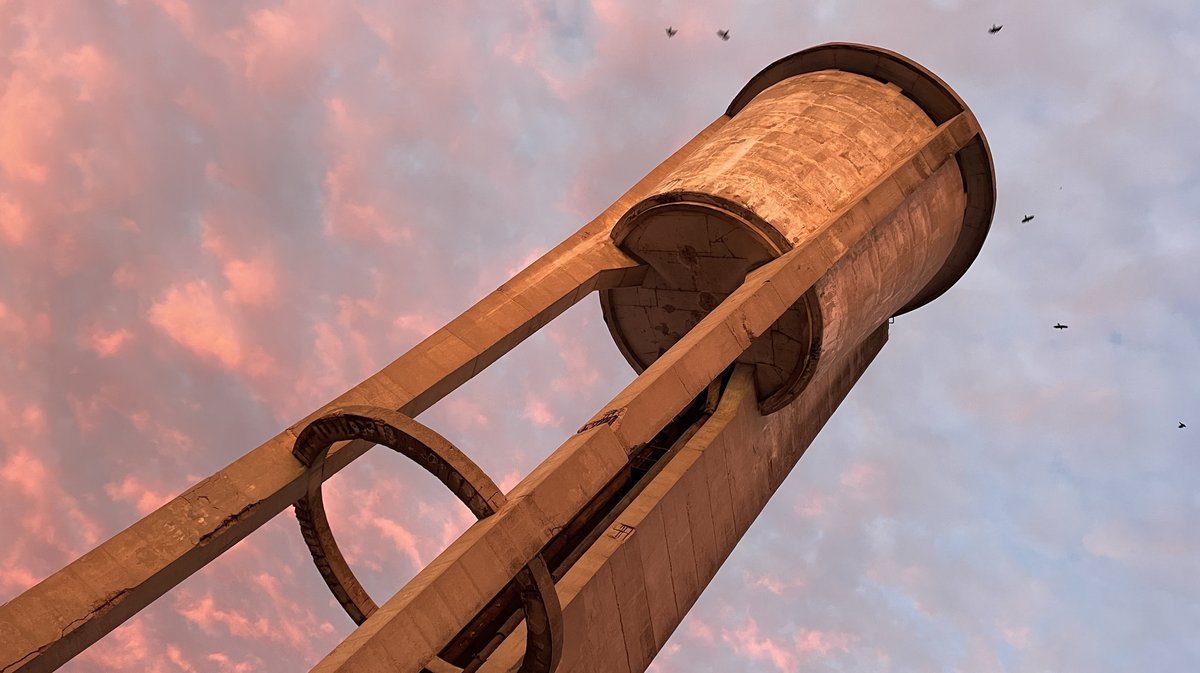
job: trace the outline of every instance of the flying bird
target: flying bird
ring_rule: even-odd
[[[1067,329],[1068,327],[1067,325],[1059,323],[1056,323],[1053,327],[1053,328],[1058,330]]]
[[[728,41],[730,38],[728,30],[718,30],[717,35],[724,41]]]
[[[1187,427],[1183,422],[1179,422],[1178,427],[1180,429]]]
[[[666,33],[668,37],[669,38],[670,38],[677,34],[678,30],[673,28],[674,27],[670,27],[666,28]]]
[[[1033,220],[1036,217],[1033,215],[1025,215],[1021,221],[1023,223],[1027,223]]]
[[[999,32],[1003,27],[1003,25],[999,25],[993,24],[991,28],[988,31],[989,34],[995,34]]]

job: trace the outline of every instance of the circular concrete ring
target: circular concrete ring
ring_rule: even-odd
[[[495,513],[507,499],[490,477],[463,453],[439,434],[409,417],[396,411],[368,406],[351,406],[335,409],[311,422],[299,433],[293,451],[293,456],[309,469],[305,495],[294,504],[303,537],[323,578],[338,601],[356,624],[362,624],[378,607],[359,582],[337,546],[322,501],[323,467],[330,449],[335,442],[359,439],[388,447],[409,458],[439,479],[481,520]],[[550,673],[557,667],[562,647],[562,612],[552,578],[541,555],[530,561],[515,577],[520,588],[527,630],[527,647],[520,673]]]

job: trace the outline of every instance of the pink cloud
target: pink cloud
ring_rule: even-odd
[[[349,341],[358,366],[354,373],[359,379],[378,370],[381,365],[375,357],[373,344],[377,342],[375,325],[382,312],[377,300],[359,297],[343,296],[338,299],[337,304],[338,308],[337,321],[343,333]]]
[[[326,202],[326,231],[329,236],[364,243],[374,243],[379,242],[392,244],[411,240],[412,233],[396,224],[393,217],[385,214],[373,202],[375,197],[360,192],[369,191],[370,180],[365,174],[373,170],[369,162],[352,150],[337,160],[326,173],[325,186],[328,196]]]
[[[853,634],[802,628],[796,633],[794,641],[797,652],[805,655],[826,656],[835,651],[848,652],[850,645],[856,638]]]
[[[238,662],[233,661],[229,656],[223,653],[218,652],[208,654],[205,660],[218,664],[220,673],[250,673],[254,671],[263,670],[262,665],[262,661],[255,658]]]
[[[853,464],[840,478],[841,486],[857,491],[864,491],[877,485],[884,475],[883,469],[878,464],[858,462]]]
[[[29,345],[48,339],[52,333],[52,321],[49,314],[44,312],[37,312],[30,315],[24,315],[0,302],[0,342],[9,347],[11,352],[23,352]]]
[[[412,333],[420,338],[424,338],[439,329],[441,324],[427,316],[420,314],[400,314],[393,320],[392,324],[395,329],[402,332],[408,332]]]
[[[338,504],[330,506],[329,517],[346,520],[346,525],[339,529],[339,543],[344,537],[354,551],[355,562],[369,563],[379,570],[394,574],[395,555],[405,559],[413,572],[423,567],[426,562],[442,551],[456,535],[474,523],[475,519],[467,508],[456,501],[439,485],[431,505],[418,497],[421,488],[402,477],[388,477],[372,481],[367,488],[354,488],[348,493],[341,488],[331,489]],[[379,545],[381,539],[391,544]]]
[[[473,524],[478,520],[465,505],[450,508],[451,515],[442,522],[439,553],[447,547]],[[430,554],[431,558],[437,554]]]
[[[132,424],[138,429],[143,431],[146,430],[149,425],[150,420],[149,413],[143,410],[132,413],[128,416]]]
[[[61,485],[61,476],[57,467],[19,443],[10,443],[0,467],[0,510],[24,512],[21,518],[0,522],[0,532],[8,540],[23,540],[28,547],[25,551],[28,557],[37,559],[39,563],[63,564],[95,545],[100,539],[102,530],[99,524],[81,508],[77,499]]]
[[[31,221],[28,214],[20,203],[7,193],[0,193],[0,241],[12,247],[20,246],[26,241],[32,227]]]
[[[98,429],[102,413],[107,405],[105,400],[99,395],[91,395],[87,397],[81,397],[69,394],[67,398],[73,421],[80,434],[85,436],[93,433]]]
[[[175,23],[190,32],[194,26],[195,22],[194,16],[190,7],[185,0],[153,0],[154,4]]]
[[[722,630],[722,639],[734,648],[735,652],[750,659],[770,662],[780,673],[791,673],[797,670],[801,660],[807,661],[819,657],[825,657],[834,652],[848,652],[850,644],[856,639],[855,635],[841,632],[802,628],[795,632],[790,641],[770,637],[762,634],[756,621],[749,617],[740,629]]]
[[[84,652],[78,659],[81,663],[93,665],[93,670],[114,671],[128,671],[137,670],[149,673],[165,673],[178,670],[175,665],[167,666],[158,649],[160,644],[148,625],[146,617],[135,617]]]
[[[689,637],[703,642],[709,644],[714,644],[716,641],[716,633],[712,626],[695,616],[690,616],[685,619],[686,629],[686,633]]]
[[[98,49],[95,44],[86,44],[62,56],[61,63],[62,71],[75,82],[77,90],[76,99],[81,102],[93,102],[101,95],[111,91],[117,74],[110,59]]]
[[[317,575],[307,562],[299,575],[279,552],[281,547],[301,551],[294,521],[279,521],[271,523],[226,553],[219,565],[210,565],[198,574],[199,589],[182,588],[174,593],[170,610],[208,635],[201,642],[222,644],[224,660],[204,659],[219,664],[218,668],[202,663],[195,641],[185,652],[200,670],[263,670],[262,662],[248,652],[274,652],[279,656],[299,656],[310,663],[336,639],[337,630],[322,613],[333,605],[326,591],[314,596],[304,589]]]
[[[224,610],[218,607],[212,595],[207,594],[201,598],[191,602],[190,606],[179,609],[179,613],[188,620],[211,633],[216,633],[219,627],[223,627],[226,632],[237,637],[254,639],[261,638],[274,638],[277,633],[270,622],[264,617],[252,618],[236,610]]]
[[[11,74],[0,97],[0,168],[11,178],[34,184],[45,183],[49,174],[49,168],[43,161],[43,157],[51,155],[47,148],[58,133],[58,127],[63,115],[62,105],[44,87],[43,73],[35,72],[22,67]],[[21,53],[27,57],[30,51],[26,50]]]
[[[307,413],[378,370],[381,365],[379,338],[386,331],[379,327],[381,312],[371,301],[350,297],[340,297],[336,303],[339,309],[336,315],[307,324],[298,329],[313,335],[305,345],[300,360],[279,362],[261,346],[249,347],[250,355],[242,359],[241,373],[247,376],[258,396],[270,405],[278,419],[289,421]],[[277,393],[284,386],[291,393],[283,397]]]
[[[736,653],[754,660],[770,662],[774,667],[782,673],[790,673],[796,670],[797,663],[795,654],[791,651],[786,643],[781,643],[760,633],[757,622],[752,618],[748,618],[743,626],[737,629],[730,630],[722,629],[722,640],[733,647]]]
[[[324,218],[326,235],[338,239],[365,244],[413,242],[413,231],[402,225],[403,214],[408,210],[401,201],[397,187],[387,173],[381,173],[377,167],[388,160],[384,149],[398,139],[396,119],[375,112],[371,99],[358,102],[339,96],[331,96],[326,100],[325,110],[329,128],[326,141],[331,158],[325,171]]]
[[[505,33],[497,43],[493,51],[495,55],[509,59],[513,63],[533,71],[540,77],[547,89],[560,99],[565,100],[571,97],[575,92],[575,78],[565,77],[554,71],[547,63],[556,60],[556,54],[551,50],[542,48],[550,36],[551,25],[543,16],[545,10],[529,0],[525,0],[522,4],[525,22],[524,29],[519,35]]]
[[[667,673],[676,669],[671,660],[682,651],[682,645],[678,643],[667,643],[660,651],[655,658],[646,669],[647,673]]]
[[[999,628],[1001,635],[1008,644],[1019,650],[1024,650],[1028,648],[1032,641],[1031,634],[1031,630],[1029,626],[1021,626],[1017,627],[1004,625],[1000,625]]]
[[[31,401],[21,402],[12,400],[0,390],[0,438],[14,447],[19,444],[37,440],[46,429],[46,417],[44,409],[36,403]]]
[[[169,645],[166,649],[166,653],[168,660],[175,665],[178,669],[187,673],[196,673],[197,669],[186,659],[178,646],[173,645]]]
[[[95,102],[114,91],[117,72],[111,61],[96,44],[64,44],[62,38],[45,28],[60,18],[51,10],[36,17],[23,16],[29,30],[25,40],[10,52],[12,70],[0,95],[0,169],[11,178],[35,185],[46,183],[54,171],[53,162],[77,164],[87,151],[64,149],[61,140],[70,134],[63,131],[71,122],[72,104]]]
[[[536,66],[537,62],[538,43],[548,31],[548,23],[542,18],[540,9],[529,0],[524,0],[522,4],[526,26],[524,31],[518,37],[511,33],[505,33],[496,44],[494,51],[494,55],[507,57],[517,64]]]
[[[624,3],[612,0],[591,0],[590,5],[593,13],[599,22],[609,28],[621,28],[630,24],[630,16]]]
[[[277,296],[276,277],[273,263],[268,259],[264,257],[250,260],[232,259],[223,265],[223,273],[230,286],[224,295],[228,302],[253,306],[261,306],[269,303]]]
[[[414,569],[421,569],[424,565],[424,560],[418,544],[418,538],[408,528],[387,516],[377,515],[370,519],[370,524],[387,540],[391,542],[393,546],[409,559]]]
[[[505,473],[498,483],[498,487],[502,492],[507,493],[513,489],[522,480],[523,476],[518,470],[512,469]]]
[[[138,281],[138,276],[137,272],[131,264],[123,264],[114,270],[111,277],[114,286],[124,289],[132,288],[136,286]]]
[[[352,567],[382,574],[392,580],[416,572],[477,520],[469,510],[446,491],[444,486],[430,484],[430,475],[420,474],[415,484],[405,471],[389,476],[365,480],[362,473],[352,470],[338,475],[325,489],[325,503],[331,524],[336,531],[338,542]],[[381,456],[382,461],[405,460],[394,456]],[[413,467],[405,465],[402,470]]]
[[[317,632],[331,635],[335,630],[332,624],[316,617],[311,608],[298,602],[283,586],[279,578],[267,573],[260,573],[253,577],[254,584],[266,595],[268,602],[282,617],[275,626],[278,636],[294,648],[301,650],[311,650],[313,645],[311,634]]]
[[[346,98],[339,96],[332,96],[326,102],[326,111],[334,133],[339,138],[351,137],[357,139],[369,138],[376,133],[377,129],[364,118],[352,114],[348,108],[349,103]]]
[[[108,331],[99,326],[94,326],[83,339],[85,346],[94,351],[101,357],[110,357],[119,353],[122,349],[134,336],[130,330],[124,328]]]
[[[526,401],[525,410],[523,416],[531,421],[536,425],[542,427],[557,427],[562,424],[563,420],[560,416],[555,415],[546,402],[542,399],[532,393],[528,393]]]
[[[344,388],[344,384],[348,379],[343,372],[346,361],[346,354],[344,342],[339,335],[340,331],[332,323],[321,321],[314,326],[316,333],[312,348],[315,360],[319,365],[316,369],[308,387],[316,386],[331,389]]]
[[[26,497],[38,497],[47,487],[51,486],[49,472],[46,465],[28,450],[21,448],[10,453],[7,458],[0,466],[0,479],[9,485],[18,488]]]
[[[485,411],[485,407],[479,401],[459,396],[453,396],[440,403],[440,407],[455,426],[485,428],[491,426],[491,419]]]
[[[277,274],[271,253],[259,250],[249,257],[237,255],[232,243],[220,233],[220,228],[230,224],[217,221],[213,216],[207,216],[203,223],[202,248],[216,257],[222,263],[222,272],[229,287],[222,295],[226,302],[254,307],[266,305],[275,299],[278,291]]]
[[[826,513],[825,500],[820,494],[808,494],[803,501],[793,506],[793,511],[802,516],[809,517],[815,517]]]
[[[174,497],[173,493],[152,489],[134,475],[129,475],[119,483],[109,483],[105,485],[105,492],[115,501],[133,504],[140,515],[144,516],[154,511]]]
[[[163,331],[176,342],[202,357],[213,358],[229,369],[236,368],[242,360],[244,348],[237,335],[236,325],[226,310],[219,305],[206,280],[196,280],[169,289],[165,295],[152,306],[149,315],[150,322]]]
[[[589,352],[588,346],[582,340],[563,334],[558,331],[551,331],[548,335],[558,354],[566,366],[566,370],[562,375],[551,382],[551,388],[560,393],[578,393],[595,385],[601,376],[594,364],[594,353]]]
[[[36,584],[41,578],[26,567],[18,564],[23,551],[21,547],[13,547],[9,552],[7,556],[0,565],[0,588],[5,596],[13,595]]]
[[[341,473],[325,483],[323,496],[328,518],[335,529],[339,547],[351,565],[356,568],[363,567],[376,572],[384,572],[377,546],[369,544],[369,538],[378,538],[367,526],[368,510],[372,510],[379,498],[378,493],[370,493],[364,488],[357,488],[356,474],[352,468]]]
[[[595,186],[596,180],[594,176],[583,171],[579,171],[574,179],[562,192],[562,196],[555,202],[554,207],[565,214],[583,221],[595,216],[599,208],[604,206],[593,205],[599,200],[595,194]]]
[[[245,80],[262,89],[278,93],[307,89],[316,85],[317,62],[324,43],[335,26],[336,13],[325,11],[320,3],[284,2],[281,7],[261,9],[250,14],[246,23],[232,34],[241,47],[239,52]]]
[[[508,267],[505,272],[505,278],[511,278],[515,276],[544,255],[546,252],[545,248],[539,246],[532,249],[526,253],[513,265]]]
[[[751,587],[759,587],[778,595],[782,595],[787,590],[804,587],[806,583],[802,578],[788,579],[783,579],[766,575],[756,577],[749,573],[744,578],[747,585]]]
[[[1115,520],[1104,522],[1083,535],[1081,544],[1090,554],[1162,579],[1173,578],[1182,583],[1192,579],[1192,562],[1200,556],[1200,537],[1194,534],[1194,522],[1181,510],[1163,512],[1148,522],[1130,522]]]

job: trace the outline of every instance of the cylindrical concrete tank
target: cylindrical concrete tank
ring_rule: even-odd
[[[748,271],[794,247],[803,246],[819,227],[854,204],[874,183],[920,148],[938,126],[966,109],[961,100],[935,76],[901,55],[865,45],[829,44],[797,53],[766,68],[736,97],[727,114],[731,119],[616,224],[611,236],[623,250],[651,267],[643,287],[607,290],[600,295],[606,321],[620,349],[636,370],[643,371],[741,283]],[[739,359],[754,364],[760,404],[766,413],[780,408],[798,394],[823,360],[833,362],[889,317],[926,303],[952,285],[974,259],[986,234],[994,203],[994,176],[985,140],[980,136],[934,173],[896,209],[890,213]]]

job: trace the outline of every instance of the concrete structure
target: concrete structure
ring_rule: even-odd
[[[771,65],[752,80],[721,116],[582,229],[388,367],[0,608],[0,671],[52,671],[293,503],[319,572],[359,627],[313,671],[643,671],[886,339],[888,318],[931,301],[959,278],[978,252],[991,219],[995,184],[986,143],[971,113],[946,85],[919,66],[891,52],[859,45],[831,44],[803,51]],[[413,418],[592,291],[599,291],[606,322],[623,354],[641,375],[509,493],[502,493],[468,456]],[[405,454],[436,475],[481,519],[382,606],[368,596],[341,555],[321,504],[321,483],[377,443]]]

